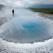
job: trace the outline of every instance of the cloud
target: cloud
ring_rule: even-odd
[[[14,7],[28,7],[32,5],[33,4],[53,4],[53,0],[0,0],[0,4],[3,4]]]
[[[0,4],[2,4],[13,7],[22,7],[30,5],[29,3],[32,1],[28,0],[30,1],[26,0],[0,0]]]
[[[34,0],[33,4],[53,4],[53,0]]]

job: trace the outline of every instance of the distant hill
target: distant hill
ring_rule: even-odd
[[[35,4],[30,7],[32,8],[53,8],[53,4]]]

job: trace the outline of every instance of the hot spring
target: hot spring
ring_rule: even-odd
[[[35,13],[28,9],[24,8],[14,8],[15,12],[15,14],[13,17],[11,12],[12,8],[8,7],[4,7],[3,10],[5,12],[4,16],[3,14],[1,15],[7,19],[7,23],[6,21],[5,23],[1,25],[0,30],[0,37],[5,40],[12,42],[26,43],[31,43],[39,41],[37,42],[42,41],[43,41],[47,40],[52,37],[52,34],[53,32],[49,32],[52,31],[52,26],[51,28],[52,24],[52,21],[50,19],[46,19],[46,18],[39,15],[40,14],[42,14],[37,12]],[[1,12],[3,13],[2,10]],[[7,13],[6,14],[6,12],[7,12]]]
[[[43,3],[44,1],[45,4],[49,1],[50,4],[52,0],[48,1],[50,0],[45,1],[47,0],[42,1],[44,0],[39,1],[37,0],[38,1],[34,0],[0,0],[0,53],[53,53],[53,15],[40,13],[41,12],[34,12],[29,9],[28,9],[33,3],[33,2],[37,3],[36,2],[40,3],[38,2]],[[12,9],[14,9],[15,13],[14,12],[14,16],[12,16]]]

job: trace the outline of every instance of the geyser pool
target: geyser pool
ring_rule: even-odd
[[[25,43],[32,42],[30,43],[38,41],[43,41],[47,39],[51,38],[51,34],[50,31],[52,28],[51,27],[52,23],[49,22],[51,21],[49,21],[43,17],[40,16],[39,13],[35,13],[30,10],[29,10],[25,8],[15,8],[14,11],[15,9],[15,13],[14,18],[11,13],[12,8],[8,7],[4,7],[6,8],[3,8],[2,14],[4,10],[5,14],[4,15],[8,20],[8,21],[1,26],[0,29],[0,36],[1,38],[6,40],[9,41],[23,43]],[[9,13],[6,13],[7,12]],[[11,19],[9,19],[9,18],[10,18]],[[50,28],[51,28],[51,29],[50,30]],[[53,33],[53,32],[52,31],[52,33]]]
[[[48,26],[46,22],[47,21],[42,21],[45,19],[40,17],[41,16],[36,16],[34,17],[30,15],[31,16],[28,16],[26,15],[23,17],[22,17],[24,14],[20,17],[18,19],[16,15],[15,18],[13,18],[10,22],[9,20],[6,24],[2,25],[0,32],[2,30],[4,32],[0,33],[0,36],[4,39],[8,41],[19,42],[23,43],[34,42],[39,41],[43,41],[49,38],[50,38],[50,36],[48,30]],[[36,15],[38,15],[37,13]],[[27,16],[26,18],[25,16],[26,16]],[[26,13],[26,12],[25,11],[25,13]]]

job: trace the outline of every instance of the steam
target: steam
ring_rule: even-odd
[[[41,1],[40,3],[40,1],[30,0],[17,0],[19,1],[15,0],[0,0],[0,4],[4,5],[4,7],[2,7],[1,11],[0,9],[0,53],[53,53],[53,20],[48,19],[47,17],[47,20],[45,16],[43,17],[39,15],[40,13],[35,12],[37,13],[35,13],[27,9],[24,9],[26,7],[28,7],[35,3],[35,4],[39,3],[38,4],[42,3],[46,4],[45,3],[53,3],[53,1],[51,0],[50,0],[52,2],[49,2],[49,0],[47,0],[47,2],[45,2],[45,0],[44,1],[43,3],[42,0]],[[12,13],[12,11],[11,13],[12,9],[13,7],[15,11],[15,15],[13,18]],[[21,7],[25,7],[23,8]],[[15,8],[16,7],[18,8]]]
[[[3,4],[7,6],[16,7],[28,7],[34,4],[53,4],[53,0],[39,0],[41,1],[37,0],[0,0],[0,4]]]
[[[53,37],[53,30],[52,32],[53,28],[52,30],[53,26],[53,23],[52,25],[53,21],[52,20],[46,19],[43,17],[39,16],[39,13],[35,13],[27,9],[15,9],[15,13],[16,11],[15,16],[12,20],[10,20],[1,26],[0,31],[0,37],[8,41],[14,42],[18,42],[21,43],[19,42],[24,43],[31,43],[36,42],[39,41],[37,42],[47,40]],[[17,14],[18,14],[18,15],[17,16]],[[20,15],[21,15],[21,16],[20,17]]]
[[[8,53],[6,52],[11,53],[53,53],[53,39],[47,40],[45,42],[41,42],[33,43],[34,44],[27,43],[23,44],[19,43],[8,42],[1,39],[0,40],[0,53]],[[52,45],[51,46],[51,44],[52,44]]]

